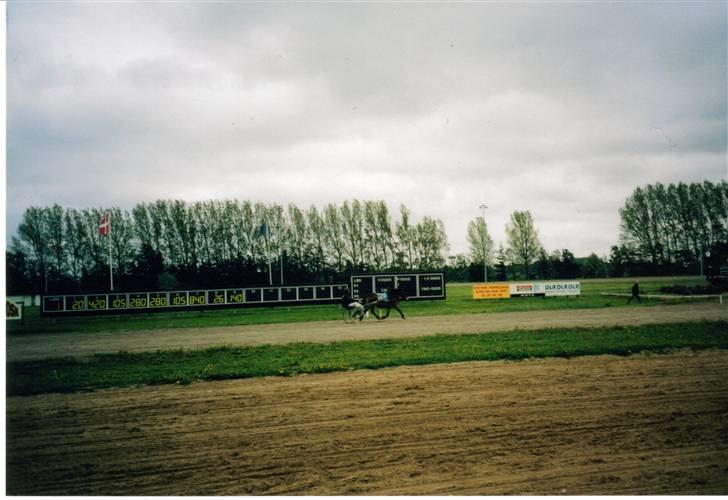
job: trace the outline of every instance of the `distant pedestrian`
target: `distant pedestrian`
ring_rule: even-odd
[[[641,304],[641,299],[639,293],[639,281],[635,282],[631,289],[631,296],[628,301],[628,305],[632,300],[636,298],[639,303]]]

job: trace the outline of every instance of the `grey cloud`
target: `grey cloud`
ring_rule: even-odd
[[[190,66],[179,60],[168,58],[155,57],[134,60],[123,67],[119,70],[119,78],[123,81],[127,81],[132,85],[137,87],[167,90],[175,88],[187,88],[192,87],[192,89],[208,87],[214,84],[215,76],[209,68]]]
[[[513,210],[531,208],[547,245],[563,245],[580,253],[605,250],[618,238],[618,208],[638,184],[726,178],[726,4],[696,2],[660,4],[410,4],[251,4],[247,3],[117,4],[10,4],[8,12],[8,215],[17,219],[29,200],[131,206],[136,202],[177,195],[189,199],[222,196],[310,206],[353,198],[387,199],[393,212],[403,202],[416,213],[444,219],[454,252],[463,251],[466,226],[486,200],[495,240],[503,241],[502,227]],[[114,190],[98,190],[111,181]]]

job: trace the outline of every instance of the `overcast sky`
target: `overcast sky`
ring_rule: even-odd
[[[7,8],[7,232],[12,235],[28,206],[99,207],[116,205],[130,210],[136,203],[165,199],[202,200],[232,198],[306,207],[355,199],[385,199],[395,219],[404,203],[418,220],[427,215],[444,221],[452,253],[467,252],[466,227],[487,203],[486,221],[495,244],[505,243],[505,225],[514,210],[530,210],[547,252],[566,247],[577,255],[606,254],[619,237],[619,208],[638,185],[727,179],[727,2],[661,3],[307,3],[113,3],[11,2]]]

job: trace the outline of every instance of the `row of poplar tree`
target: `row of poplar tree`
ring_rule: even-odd
[[[139,203],[129,212],[118,208],[77,210],[56,205],[50,207],[32,207],[26,210],[8,253],[8,282],[25,292],[40,291],[106,290],[109,285],[109,258],[111,254],[115,289],[146,289],[185,287],[231,286],[236,283],[257,284],[299,283],[332,282],[347,277],[350,272],[375,272],[385,270],[429,270],[443,268],[448,250],[447,239],[442,221],[427,217],[416,222],[411,220],[410,211],[402,204],[396,221],[383,201],[345,201],[341,205],[329,204],[320,209],[313,206],[304,211],[293,204],[286,206],[232,200],[189,203],[178,200],[160,200],[153,203]],[[99,235],[99,222],[103,214],[110,214],[111,225],[110,236]]]
[[[682,183],[665,185],[658,183],[635,189],[620,210],[621,226],[621,245],[612,248],[612,259],[629,261],[639,259],[649,263],[654,269],[668,271],[691,267],[717,244],[728,241],[728,183],[724,180],[718,183],[708,182],[686,184]]]
[[[287,207],[233,200],[187,203],[177,200],[137,204],[130,212],[117,209],[65,209],[59,206],[27,208],[7,256],[8,288],[11,293],[88,291],[109,289],[108,259],[112,256],[116,288],[125,289],[230,286],[237,284],[302,283],[346,281],[351,272],[446,270],[447,279],[479,281],[484,278],[483,261],[488,263],[489,280],[566,278],[698,273],[704,254],[718,244],[728,242],[728,183],[655,184],[636,188],[620,210],[621,225],[620,242],[612,247],[608,258],[593,254],[579,260],[566,248],[547,253],[542,244],[531,212],[514,210],[506,227],[507,242],[496,250],[485,220],[479,216],[467,225],[468,255],[447,256],[448,244],[442,221],[426,217],[414,223],[407,208],[401,204],[396,221],[383,201],[353,201],[302,210],[290,203]],[[111,214],[111,237],[99,235],[98,226],[103,214]]]

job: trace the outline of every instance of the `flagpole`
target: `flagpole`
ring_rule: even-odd
[[[108,237],[109,259],[110,281],[110,288],[112,292],[114,291],[113,280],[112,254],[111,235],[111,217],[109,212],[108,219],[108,231],[107,235]]]
[[[268,263],[269,271],[269,285],[272,286],[272,269],[270,257],[269,241],[268,234],[268,227],[266,223],[265,226],[265,231],[266,247]]]

